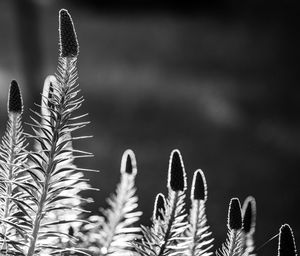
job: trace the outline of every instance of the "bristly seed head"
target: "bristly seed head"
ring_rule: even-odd
[[[168,187],[174,191],[176,192],[179,191],[185,191],[186,189],[186,175],[181,155],[179,151],[180,150],[172,150],[169,162],[168,181]]]
[[[154,205],[153,218],[153,219],[157,220],[158,219],[162,220],[164,219],[164,215],[166,207],[166,204],[165,197],[162,193],[158,193],[160,194],[157,194]]]
[[[137,165],[135,155],[133,151],[129,149],[123,153],[123,154],[121,162],[121,173],[126,173],[132,175],[136,175],[137,171]]]
[[[199,169],[194,172],[192,184],[191,193],[191,200],[201,200],[206,201],[207,199],[207,185],[205,177],[203,172],[201,172],[203,171]]]
[[[243,225],[242,220],[242,215],[240,202],[238,198],[232,198],[229,205],[228,216],[228,222],[227,224],[229,229],[232,230],[237,230],[241,229]]]
[[[9,91],[8,110],[9,113],[16,113],[21,114],[23,110],[23,102],[20,90],[18,83],[14,80],[12,80]]]
[[[71,16],[66,9],[61,9],[59,13],[59,29],[60,49],[60,56],[63,57],[74,57],[78,56],[79,52],[79,46],[74,26]]]
[[[243,215],[243,229],[246,234],[253,234],[255,230],[256,220],[256,202],[254,198],[250,196],[245,199],[242,209]]]
[[[281,226],[279,233],[278,253],[278,256],[297,256],[297,251],[294,238],[293,232],[291,228],[288,224],[285,224]]]

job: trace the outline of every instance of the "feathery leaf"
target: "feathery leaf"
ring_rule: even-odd
[[[181,237],[187,227],[185,208],[185,204],[186,176],[182,159],[179,150],[173,150],[170,157],[168,175],[168,196],[166,203],[165,212],[161,212],[163,218],[159,219],[153,219],[153,223],[150,228],[142,227],[143,236],[141,241],[134,241],[135,250],[143,256],[156,256],[171,255],[177,252],[175,250],[181,251],[185,248],[184,245],[185,238]]]
[[[0,243],[1,251],[2,253],[7,254],[22,253],[22,249],[19,247],[24,243],[24,239],[26,235],[26,231],[23,226],[21,220],[26,212],[26,208],[30,208],[26,199],[27,193],[22,191],[26,191],[28,187],[27,184],[29,177],[25,170],[26,154],[25,147],[26,149],[25,139],[23,133],[21,118],[23,105],[22,102],[22,98],[19,87],[16,81],[12,80],[8,97],[8,116],[7,127],[0,146],[0,225],[0,237],[4,240]]]
[[[135,155],[132,150],[126,150],[122,156],[120,172],[121,174],[121,180],[117,187],[116,193],[108,199],[109,208],[102,211],[105,218],[97,218],[93,217],[89,220],[97,219],[93,224],[93,228],[88,233],[88,240],[95,241],[93,246],[87,241],[88,246],[98,255],[115,255],[113,256],[131,254],[132,248],[130,242],[138,237],[139,228],[134,226],[134,225],[139,219],[142,213],[135,210],[138,206],[138,199],[136,195],[135,178],[137,172]],[[98,250],[92,249],[97,246]]]
[[[58,64],[58,72],[55,77],[51,76],[46,79],[43,94],[42,93],[41,114],[34,112],[37,117],[41,119],[40,122],[32,118],[33,122],[31,126],[34,133],[33,137],[37,144],[36,152],[30,152],[29,156],[31,161],[30,171],[34,181],[29,189],[33,190],[32,195],[32,199],[34,203],[32,210],[28,212],[28,216],[31,216],[28,234],[30,238],[26,255],[31,256],[41,251],[50,254],[65,249],[63,243],[64,237],[68,237],[68,229],[70,224],[74,227],[79,227],[83,221],[80,218],[78,211],[74,211],[73,209],[81,210],[79,206],[83,200],[78,193],[83,190],[89,188],[83,179],[83,175],[73,163],[74,158],[91,156],[90,154],[79,150],[74,150],[71,143],[72,139],[71,132],[72,132],[84,126],[87,122],[82,122],[74,123],[74,114],[80,107],[83,101],[82,97],[78,97],[77,82],[76,58],[78,53],[78,46],[76,36],[71,18],[66,10],[62,10],[59,15],[60,21],[60,33],[61,53]],[[40,191],[36,194],[34,191]]]

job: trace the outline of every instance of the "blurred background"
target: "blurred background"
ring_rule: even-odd
[[[173,148],[181,149],[190,186],[194,170],[200,168],[205,172],[208,184],[208,220],[215,237],[217,246],[225,240],[228,203],[231,197],[237,196],[243,201],[248,194],[256,197],[258,208],[256,242],[259,246],[278,232],[280,225],[287,222],[293,227],[296,237],[300,242],[300,188],[299,184],[300,150],[300,118],[299,60],[300,54],[299,18],[300,10],[294,2],[270,1],[204,1],[200,6],[187,1],[180,3],[147,1],[45,0],[0,0],[0,105],[1,135],[4,131],[6,118],[6,98],[11,78],[20,82],[25,100],[25,121],[29,116],[28,108],[34,108],[33,102],[39,102],[44,78],[56,71],[58,51],[58,12],[60,8],[67,8],[73,16],[80,44],[79,69],[79,80],[85,100],[82,113],[87,112],[92,123],[80,133],[95,135],[91,140],[76,144],[78,148],[95,153],[95,158],[76,163],[82,166],[102,170],[97,174],[87,174],[93,186],[100,188],[100,192],[88,193],[96,202],[87,208],[97,214],[98,207],[106,207],[105,198],[113,192],[118,181],[121,156],[125,149],[130,148],[135,151],[138,163],[137,185],[141,209],[144,213],[141,222],[146,225],[150,223],[150,218],[155,195],[159,192],[166,192],[168,157]],[[275,255],[278,241],[274,240],[260,250],[260,255]]]

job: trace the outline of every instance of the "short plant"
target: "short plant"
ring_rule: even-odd
[[[93,170],[76,166],[74,162],[76,158],[93,156],[90,153],[73,148],[72,141],[90,137],[88,136],[78,136],[76,131],[89,123],[81,120],[86,116],[76,114],[83,101],[78,88],[76,63],[79,52],[79,47],[72,19],[68,11],[63,9],[59,13],[59,40],[60,44],[57,73],[46,78],[38,110],[32,110],[31,125],[32,130],[30,134],[24,133],[22,121],[23,105],[21,93],[18,83],[13,80],[10,86],[8,100],[8,118],[6,130],[0,145],[0,255],[36,256],[41,255],[93,255],[180,256],[209,256],[215,254],[219,256],[253,256],[260,252],[255,246],[254,240],[256,217],[256,203],[254,198],[248,196],[242,207],[238,198],[230,199],[227,224],[228,232],[227,239],[221,248],[216,251],[206,215],[207,186],[204,174],[200,169],[195,171],[190,192],[187,187],[186,174],[180,150],[173,150],[170,157],[167,183],[168,195],[159,194],[155,198],[152,225],[148,227],[136,225],[142,213],[138,209],[138,199],[136,194],[135,179],[137,172],[136,157],[130,149],[124,152],[121,163],[121,179],[114,194],[108,200],[109,209],[104,209],[100,216],[88,216],[83,204],[90,200],[82,198],[80,192],[91,188],[84,176],[84,172]],[[286,223],[279,230],[278,256],[297,256],[296,248],[292,230]],[[191,208],[186,208],[187,194],[190,194]],[[34,149],[29,150],[27,144],[34,141]]]

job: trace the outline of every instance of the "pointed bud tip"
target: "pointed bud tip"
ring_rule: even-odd
[[[228,216],[228,228],[232,230],[237,230],[241,229],[243,225],[242,220],[242,215],[240,202],[238,198],[232,198],[229,205]]]
[[[70,225],[68,229],[68,235],[70,236],[74,236],[74,228]]]
[[[9,91],[8,110],[9,113],[17,113],[21,114],[23,110],[23,102],[20,90],[18,83],[14,80],[12,80]]]
[[[174,191],[185,191],[186,189],[186,175],[183,162],[182,157],[179,150],[176,149],[171,152],[171,154],[169,162],[168,183],[168,187]]]
[[[62,8],[59,12],[59,29],[60,49],[60,56],[63,57],[74,57],[78,56],[79,52],[79,47],[77,37],[74,26],[71,16],[67,10]]]
[[[156,195],[154,206],[153,219],[159,219],[163,220],[164,218],[164,217],[166,206],[165,196],[161,193],[160,193]]]
[[[199,169],[195,171],[193,177],[191,193],[191,200],[201,200],[206,201],[207,199],[207,185],[206,181],[205,176],[202,170]]]
[[[136,175],[137,171],[137,165],[135,155],[133,151],[129,149],[123,153],[123,154],[121,162],[121,173],[126,173],[132,175]]]
[[[285,224],[281,226],[279,233],[278,253],[278,256],[297,256],[297,252],[293,232],[291,228],[288,224]]]
[[[254,197],[250,196],[245,199],[242,209],[243,215],[243,229],[246,234],[253,233],[254,233],[255,229],[256,221],[256,202]]]

